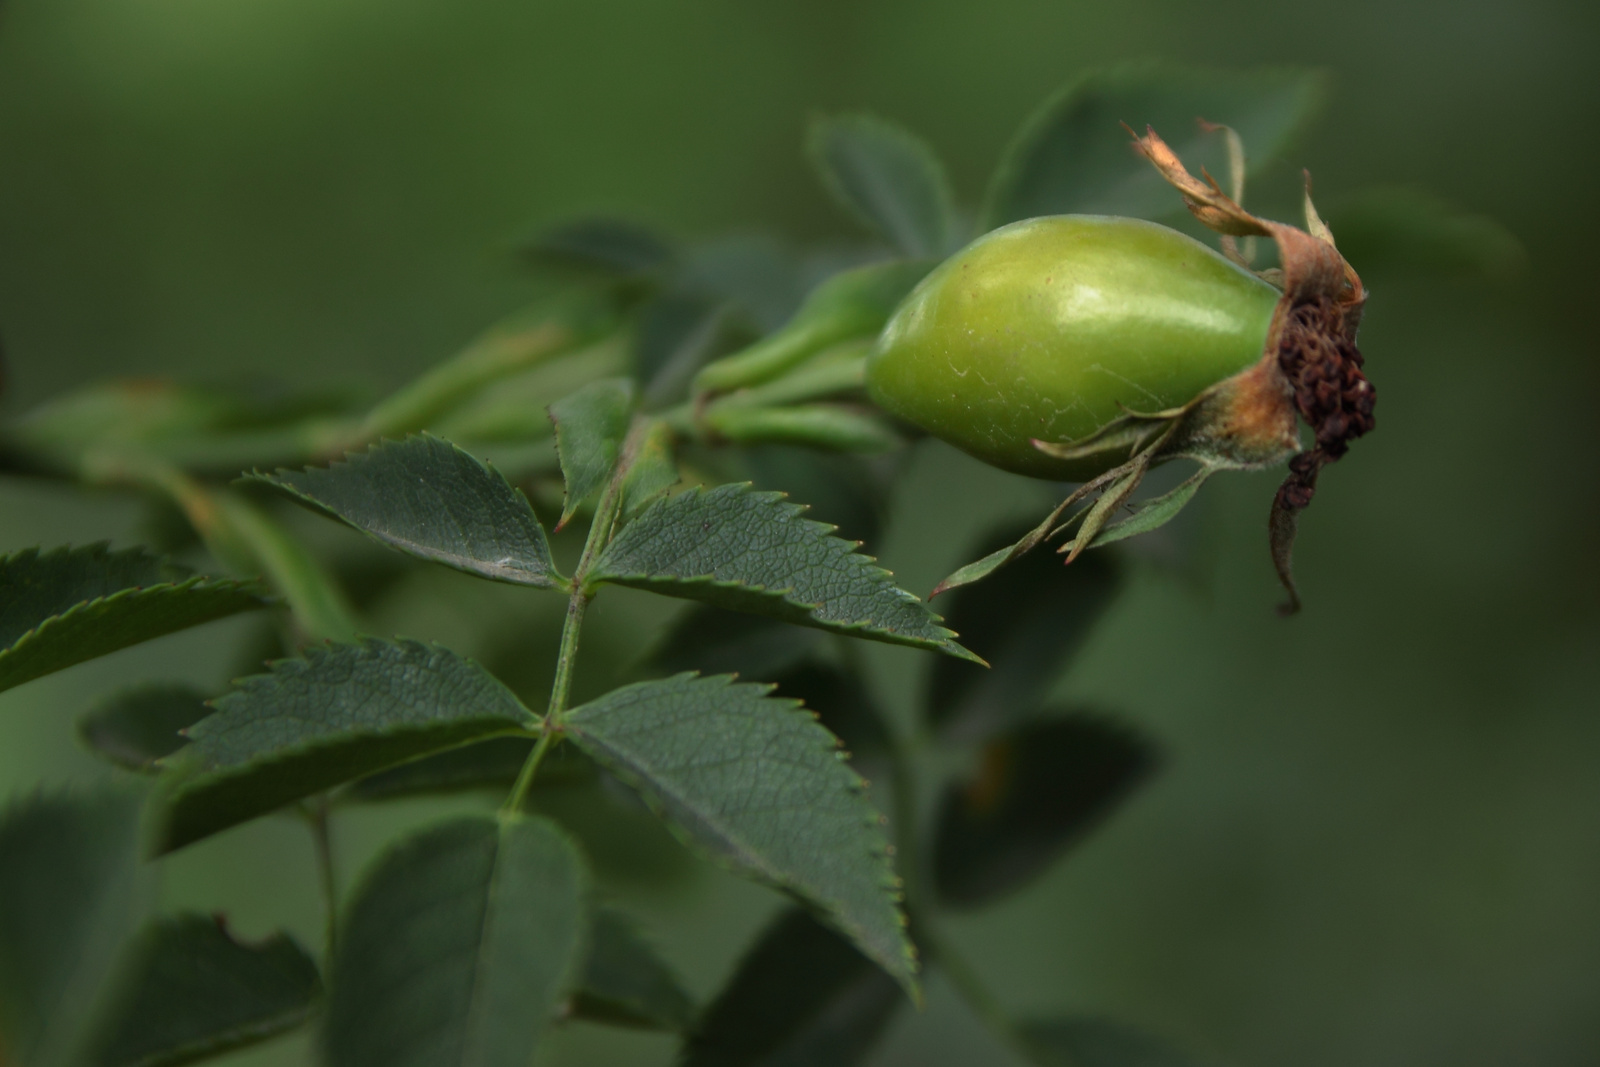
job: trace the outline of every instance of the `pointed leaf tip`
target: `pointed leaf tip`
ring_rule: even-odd
[[[906,933],[882,824],[864,794],[862,781],[839,756],[838,741],[795,701],[769,695],[769,686],[737,682],[725,675],[704,678],[682,673],[669,679],[628,685],[568,713],[565,725],[575,743],[633,788],[688,842],[730,868],[805,899],[909,991],[915,988],[915,955]]]
[[[892,576],[820,523],[803,517],[801,506],[784,500],[780,494],[754,491],[747,482],[687,491],[650,506],[622,530],[597,562],[590,580],[630,586],[862,638],[937,650],[958,658],[974,658],[921,600],[893,584]]]

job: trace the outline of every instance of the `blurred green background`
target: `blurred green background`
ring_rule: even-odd
[[[1585,1065],[1600,1062],[1600,577],[1592,547],[1600,503],[1593,407],[1600,392],[1591,252],[1600,232],[1590,193],[1600,106],[1595,8],[1569,0],[1293,4],[1040,1],[764,4],[521,0],[6,0],[0,15],[0,314],[12,412],[99,375],[176,375],[223,381],[292,377],[379,391],[441,358],[529,294],[510,252],[519,235],[580,212],[615,211],[693,238],[764,231],[811,243],[851,233],[803,164],[800,137],[811,112],[868,108],[911,126],[945,155],[969,206],[1012,129],[1034,105],[1084,67],[1138,57],[1232,66],[1306,62],[1332,73],[1328,107],[1287,159],[1314,172],[1324,202],[1370,184],[1415,183],[1504,222],[1527,246],[1532,268],[1512,285],[1374,272],[1362,344],[1380,396],[1378,432],[1326,475],[1297,550],[1306,613],[1282,622],[1262,529],[1275,475],[1219,477],[1204,492],[1204,564],[1179,573],[1150,559],[1060,686],[1062,695],[1122,712],[1163,742],[1166,771],[1066,862],[1018,897],[953,927],[1004,1001],[1019,1010],[1104,1012],[1151,1028],[1215,1065]],[[179,676],[215,687],[242,667],[248,619],[162,640],[0,695],[0,795],[103,775],[72,739],[71,719],[112,683]],[[684,859],[645,829],[603,867],[700,994],[713,991],[776,898]],[[171,904],[225,909],[248,934],[286,923],[314,942],[319,920],[303,828],[271,819],[185,851],[167,865]],[[1033,499],[1025,485],[925,443],[900,482],[884,561],[918,592],[959,562],[981,529]],[[387,630],[544,657],[556,624],[523,593],[421,570],[369,616]],[[133,502],[0,479],[0,548],[142,536]],[[937,980],[924,1015],[902,1014],[874,1062],[884,1065],[1009,1063]],[[667,1064],[672,1042],[574,1025],[547,1043],[541,1063]],[[346,880],[382,840],[443,806],[414,803],[360,811],[338,827]],[[602,600],[615,647],[590,654],[592,679],[662,612],[621,591]],[[915,653],[872,648],[884,698],[904,712],[926,662]],[[298,1037],[229,1060],[265,1066],[305,1061]],[[666,890],[646,892],[639,872],[671,873]],[[306,527],[338,551],[344,535],[313,523]]]

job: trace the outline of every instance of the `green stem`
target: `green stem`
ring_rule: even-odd
[[[704,414],[708,411],[779,407],[827,397],[861,388],[865,378],[866,351],[870,344],[870,338],[845,342],[819,354],[779,379],[718,397],[702,408],[700,400],[689,401],[661,413],[658,417],[679,434],[698,435]]]
[[[337,943],[338,929],[338,895],[331,837],[330,806],[326,795],[311,800],[304,806],[303,811],[312,835],[315,859],[325,911],[325,957],[331,959]]]
[[[564,621],[552,688],[539,740],[522,769],[511,793],[502,808],[507,814],[521,810],[533,785],[538,768],[550,748],[559,741],[578,652],[584,613],[595,593],[587,587],[587,577],[600,554],[608,544],[620,513],[626,477],[652,424],[652,420],[637,417],[623,445],[617,465],[603,492],[591,522],[583,551],[573,575],[567,613]]]

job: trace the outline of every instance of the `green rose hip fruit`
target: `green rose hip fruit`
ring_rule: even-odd
[[[868,364],[868,390],[879,406],[995,466],[1034,477],[1083,481],[1105,472],[1106,456],[1064,460],[1035,448],[1033,441],[1062,442],[1084,439],[1128,410],[1158,411],[1183,406],[1209,387],[1258,363],[1280,294],[1274,287],[1185,234],[1142,220],[1094,216],[1056,216],[1022,221],[991,232],[942,264],[911,293],[891,318]]]
[[[1297,609],[1290,559],[1298,514],[1309,504],[1321,466],[1342,456],[1350,440],[1372,430],[1374,395],[1354,341],[1366,293],[1306,196],[1306,230],[1254,217],[1210,180],[1195,180],[1152,131],[1135,142],[1203,223],[1222,234],[1222,254],[1178,232],[1144,221],[1095,215],[1028,219],[993,231],[943,263],[908,295],[881,333],[866,370],[869,392],[882,408],[996,466],[1025,475],[1085,483],[1020,542],[955,572],[939,589],[974,581],[1050,537],[1077,531],[1061,548],[1070,561],[1085,549],[1157,527],[1177,513],[1212,470],[1265,467],[1289,459],[1290,474],[1275,498],[1269,525],[1275,566]],[[1179,457],[1198,461],[1201,470],[1179,487],[1112,524],[1150,467]],[[1282,269],[1252,273],[1234,239],[1270,236],[1278,246]],[[1301,452],[1297,415],[1315,431],[1315,447]],[[1094,499],[1062,522],[1068,507]]]

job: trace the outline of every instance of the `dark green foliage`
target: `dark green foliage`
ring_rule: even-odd
[[[1084,555],[1068,566],[1047,546],[1041,546],[981,581],[951,594],[949,623],[968,637],[993,668],[988,670],[944,658],[934,662],[928,701],[930,722],[952,737],[973,738],[1003,728],[1029,715],[1112,600],[1120,584],[1119,561],[1107,553]],[[984,546],[985,551],[1013,542],[1021,531],[1006,529]]]
[[[770,678],[800,662],[824,638],[816,629],[792,625],[770,617],[753,617],[706,605],[694,605],[677,619],[663,641],[650,657],[651,669],[668,675],[690,670],[705,674],[737,674],[747,679]]]
[[[368,872],[351,903],[332,967],[323,1045],[328,1067],[526,1067],[561,998],[577,981],[585,939],[585,877],[575,848],[549,820],[513,816],[499,819],[471,817],[434,826],[394,846]]]
[[[535,742],[526,737],[497,737],[426,756],[368,776],[351,784],[341,795],[353,800],[384,800],[418,795],[479,790],[503,790],[513,785]],[[591,761],[570,746],[561,746],[547,756],[540,769],[536,789],[577,785],[593,781],[596,769]]]
[[[1058,93],[1030,117],[1005,152],[992,179],[984,205],[982,229],[988,230],[1012,221],[1046,215],[1073,213],[1160,217],[1182,213],[1180,201],[1149,164],[1130,150],[1124,124],[1139,132],[1152,125],[1196,174],[1203,165],[1220,179],[1228,174],[1226,148],[1221,134],[1202,131],[1195,119],[1232,126],[1249,148],[1252,170],[1276,156],[1308,118],[1321,96],[1321,79],[1313,73],[1291,69],[1226,72],[1149,64],[1115,67],[1087,74]]]
[[[1502,280],[1517,276],[1528,267],[1528,253],[1516,236],[1491,217],[1462,210],[1421,189],[1406,187],[1375,188],[1339,201],[1327,214],[1342,252],[1367,275],[1407,272],[1455,278],[1479,277]]]
[[[635,387],[629,379],[608,379],[589,384],[551,405],[550,415],[555,427],[557,450],[566,488],[565,502],[557,530],[565,525],[583,502],[602,486],[616,466],[634,405]]]
[[[1030,1048],[1032,1061],[1040,1067],[1194,1067],[1194,1061],[1147,1034],[1107,1020],[1092,1018],[1065,1018],[1028,1022],[1020,1027],[1023,1039]]]
[[[988,742],[976,773],[967,781],[948,787],[942,802],[936,834],[933,869],[935,886],[946,903],[966,907],[987,904],[1022,887],[1097,823],[1155,768],[1155,753],[1150,744],[1123,727],[1096,716],[1078,715],[1029,724]]]
[[[852,755],[882,752],[888,747],[890,740],[879,709],[874,705],[863,678],[849,673],[835,664],[813,660],[797,664],[784,672],[768,675],[776,685],[778,695],[800,700],[817,714],[820,722],[839,739]]]
[[[809,132],[807,149],[827,188],[847,211],[902,253],[911,257],[938,257],[949,253],[959,242],[954,198],[943,165],[921,139],[893,123],[868,115],[845,115],[814,121]]]
[[[803,517],[804,508],[787,502],[781,494],[756,492],[747,485],[724,485],[711,490],[693,489],[655,504],[622,530],[600,558],[590,580],[631,586],[874,640],[939,650],[956,657],[973,658],[920,600],[894,585],[891,575],[823,525]]]
[[[438,646],[366,638],[359,645],[313,647],[304,658],[278,661],[269,673],[248,678],[215,703],[217,712],[188,731],[192,743],[164,762],[171,774],[162,783],[158,848],[170,850],[344,782],[434,752],[495,735],[533,732],[539,721],[509,691],[479,666]]]
[[[0,1048],[21,1067],[68,1067],[78,1057],[99,990],[109,974],[120,943],[137,925],[147,893],[138,866],[138,797],[122,792],[108,791],[91,794],[37,794],[10,806],[0,818]]]
[[[113,551],[104,543],[78,548],[28,549],[0,558],[0,690],[162,635],[263,606],[266,602],[255,583],[187,577],[182,569],[138,549]]]
[[[610,907],[600,907],[593,913],[589,953],[573,1003],[574,1016],[594,1021],[648,1029],[684,1031],[694,1016],[694,1003],[674,973],[626,915]]]
[[[77,725],[80,738],[97,754],[125,768],[140,771],[152,770],[155,761],[171,754],[187,742],[179,733],[210,713],[205,694],[189,686],[173,683],[150,683],[121,691],[80,718]]]
[[[386,442],[327,467],[251,475],[251,480],[268,484],[400,551],[486,578],[517,584],[551,587],[561,583],[552,566],[545,534],[525,497],[492,468],[448,442],[425,434],[396,442]]]
[[[728,676],[701,678],[687,675],[622,687],[567,714],[566,728],[581,747],[644,797],[684,838],[724,865],[806,899],[909,990],[914,985],[915,958],[897,904],[899,893],[878,814],[866,800],[861,779],[839,758],[838,742],[795,702],[769,697],[765,686],[733,683]]]
[[[280,933],[254,945],[236,941],[217,918],[191,914],[155,920],[130,946],[120,974],[117,992],[96,1024],[84,1067],[166,1067],[195,1061],[258,1042],[299,1026],[310,1017],[322,989],[316,965],[292,939]]]
[[[871,553],[879,542],[885,522],[892,472],[897,465],[791,446],[769,445],[744,448],[741,457],[745,474],[757,490],[780,491],[807,505],[807,518],[836,526],[835,534],[845,540],[861,542],[864,550]]]
[[[848,1067],[863,1060],[902,1001],[896,984],[852,946],[797,907],[781,913],[743,960],[717,1000],[709,1007],[687,1044],[679,1067],[779,1067]]]

